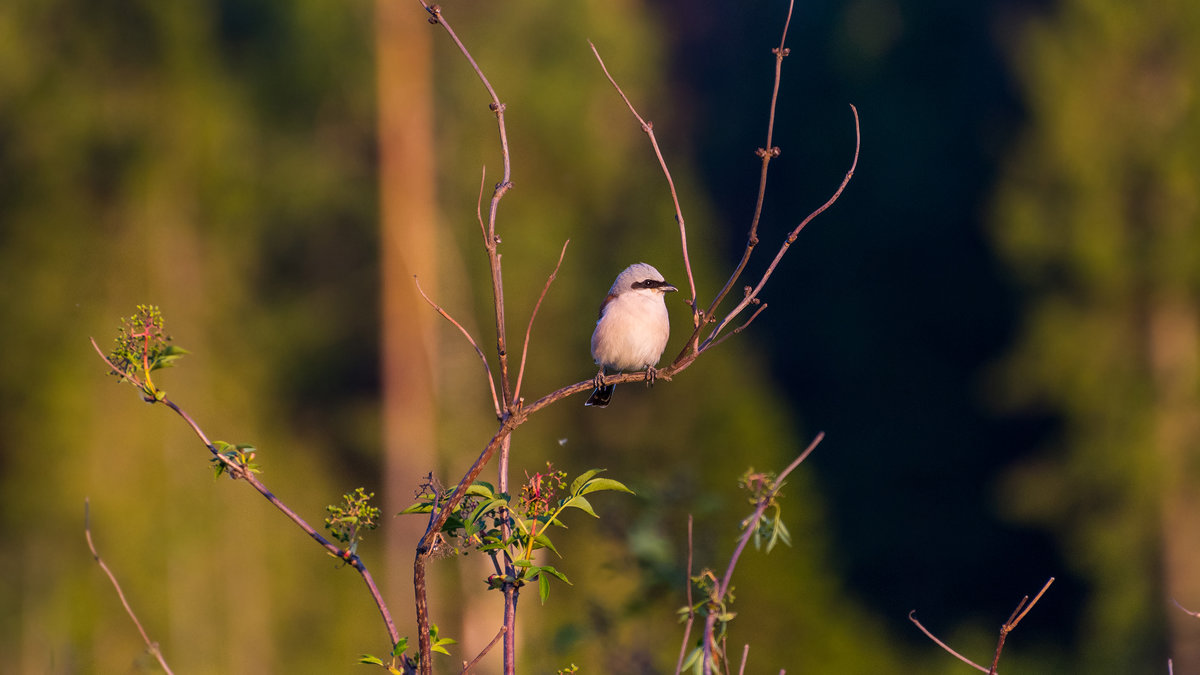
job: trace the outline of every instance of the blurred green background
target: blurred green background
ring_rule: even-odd
[[[748,506],[734,483],[745,468],[780,469],[821,429],[829,437],[784,490],[793,547],[744,557],[738,569],[730,651],[750,643],[749,673],[967,672],[908,623],[909,610],[959,650],[987,663],[1000,622],[1052,575],[1058,580],[1007,643],[1005,672],[1119,674],[1200,672],[1200,626],[1171,602],[1200,610],[1200,417],[1197,358],[1200,353],[1200,6],[1196,2],[851,0],[797,5],[790,28],[769,188],[753,278],[793,226],[830,195],[850,163],[854,138],[848,102],[862,113],[864,151],[843,199],[805,230],[766,290],[769,308],[750,329],[653,391],[624,385],[606,411],[570,399],[535,417],[514,436],[513,483],[553,462],[571,474],[602,466],[639,493],[597,497],[601,520],[575,519],[557,544],[573,586],[557,585],[544,608],[530,595],[520,604],[521,670],[543,674],[576,662],[587,672],[670,672],[679,646],[688,513],[695,517],[695,565],[723,569]],[[387,636],[358,576],[330,559],[245,486],[211,479],[206,451],[177,418],[109,378],[86,340],[108,347],[120,319],[141,302],[161,305],[176,343],[193,353],[158,381],[215,439],[257,445],[265,483],[313,524],[342,493],[362,484],[398,512],[427,471],[455,481],[495,429],[480,362],[460,335],[412,295],[412,275],[494,354],[489,282],[475,214],[482,166],[489,186],[500,178],[500,152],[486,94],[452,44],[414,2],[9,0],[0,7],[0,442],[1,671],[28,673],[134,673],[155,668],[84,543],[83,502],[90,498],[94,538],[176,673],[364,672],[357,655],[387,651]],[[745,242],[784,3],[533,1],[514,4],[448,2],[442,8],[505,101],[515,187],[500,209],[510,354],[519,354],[529,312],[566,239],[572,242],[534,328],[522,393],[531,399],[594,374],[586,346],[601,296],[621,267],[643,259],[686,286],[670,198],[648,143],[590,56],[589,38],[658,135],[680,190],[701,302],[713,297]],[[477,652],[499,627],[499,596],[484,591],[482,561],[470,555],[433,563],[434,621],[464,643],[439,671]],[[382,584],[402,633],[411,635],[412,522],[391,517],[360,550]],[[671,357],[681,347],[689,310],[673,296]]]

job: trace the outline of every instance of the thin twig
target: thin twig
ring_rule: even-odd
[[[721,336],[705,349],[714,347],[720,344],[730,337],[738,334],[747,329],[752,322],[767,308],[768,303],[762,302],[754,312],[745,322],[729,332]]]
[[[1186,608],[1176,600],[1177,599],[1172,598],[1172,602],[1182,611],[1187,614],[1193,617],[1200,618],[1200,612],[1190,610]]]
[[[959,653],[935,636],[918,621],[915,616],[915,610],[911,610],[909,616],[910,621],[923,633],[930,639],[943,648],[943,649],[963,662],[982,672],[987,673],[988,669],[972,661],[968,658]]]
[[[749,643],[746,643],[743,649],[742,658],[738,673],[740,675],[744,675],[745,670],[748,660],[748,654],[750,647]]]
[[[549,276],[536,302],[528,323],[523,346],[521,359],[514,391],[514,401],[519,401],[521,388],[528,352],[528,348],[533,324],[542,303],[560,268],[570,241],[568,238],[564,243],[558,260],[554,269]]]
[[[1041,589],[1030,602],[1029,596],[1024,596],[1010,615],[1008,619],[1001,627],[991,666],[990,668],[983,667],[957,652],[944,642],[936,637],[915,618],[915,610],[910,611],[909,619],[923,633],[946,651],[963,662],[983,672],[996,675],[1000,658],[1008,634],[1012,632],[1042,597],[1054,581],[1055,577],[1050,577]]]
[[[689,513],[688,520],[687,536],[688,534],[686,576],[685,581],[688,612],[682,641],[675,671],[676,675],[681,673],[684,659],[686,655],[690,634],[695,618],[692,584],[693,544],[693,516]]]
[[[95,546],[90,528],[90,501],[85,498],[85,539],[94,559],[105,574],[114,588],[122,605],[141,636],[148,650],[155,658],[166,673],[173,675],[173,672],[165,660],[158,643],[151,640],[128,601],[116,577],[101,557]]]
[[[1055,579],[1051,576],[1031,602],[1028,596],[1024,596],[1012,613],[1007,621],[1002,625],[995,650],[992,664],[988,675],[995,675],[997,671],[999,662],[1008,634],[1012,632],[1033,607],[1040,599]]]
[[[465,663],[460,675],[467,675],[472,667],[478,664],[483,657],[499,642],[506,632],[506,626],[502,625],[496,635],[480,653],[476,655],[471,662]]]
[[[366,566],[356,553],[339,547],[328,540],[265,486],[250,469],[232,460],[221,453],[195,420],[183,408],[164,395],[157,399],[147,399],[151,403],[163,403],[179,416],[207,448],[216,460],[220,461],[233,478],[242,480],[248,484],[330,554],[344,561],[358,572],[363,579],[383,619],[393,646],[399,642],[400,637],[385,601]],[[92,338],[91,343],[104,362],[117,373],[124,374],[112,364]],[[137,379],[125,376],[136,384]]]
[[[423,290],[416,275],[414,275],[414,282],[419,293],[432,308],[459,330],[468,341],[479,357],[485,369],[496,416],[501,416],[501,409],[492,373],[486,357],[474,339],[466,329],[445,310],[431,299]]]
[[[647,134],[658,161],[668,184],[675,210],[675,216],[680,232],[682,255],[691,294],[690,304],[693,310],[693,317],[694,325],[698,327],[700,323],[700,316],[697,301],[697,291],[693,275],[688,249],[686,227],[680,203],[674,182],[659,146],[653,130],[653,123],[645,120],[637,111],[629,99],[609,72],[595,45],[589,40],[588,42],[607,79],[617,91],[639,123],[643,132]]]
[[[775,57],[775,73],[768,115],[768,122],[765,146],[755,151],[761,160],[760,176],[755,205],[745,248],[737,266],[722,289],[716,295],[706,311],[706,315],[711,317],[737,281],[744,270],[759,240],[757,229],[760,221],[767,183],[768,167],[771,160],[780,155],[781,150],[773,145],[773,135],[781,77],[783,59],[790,53],[785,44],[794,6],[794,1],[790,3],[778,47],[772,50]],[[698,338],[699,325],[689,344],[694,346],[694,341]]]

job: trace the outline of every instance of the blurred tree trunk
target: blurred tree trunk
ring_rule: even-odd
[[[437,266],[434,236],[435,200],[432,110],[431,30],[420,18],[417,6],[382,0],[376,2],[377,73],[382,277],[382,376],[385,489],[384,509],[393,515],[412,503],[413,492],[425,474],[435,469],[436,410],[434,384],[437,351],[432,336],[432,322],[436,315],[425,304],[415,288],[414,275],[419,276],[424,291],[436,295]],[[412,564],[416,542],[423,533],[425,522],[420,518],[387,518],[386,527],[387,593],[397,622],[404,626],[413,626]],[[429,605],[436,610],[439,601],[431,596]]]
[[[1196,612],[1200,591],[1200,577],[1194,573],[1200,555],[1200,495],[1196,495],[1194,476],[1200,463],[1195,453],[1200,449],[1200,399],[1197,395],[1197,347],[1200,343],[1197,328],[1200,323],[1195,304],[1183,297],[1158,302],[1150,317],[1150,347],[1156,394],[1156,433],[1163,464],[1163,562],[1166,593],[1191,610]],[[1177,672],[1200,672],[1200,629],[1195,618],[1171,607],[1168,619],[1171,654]]]

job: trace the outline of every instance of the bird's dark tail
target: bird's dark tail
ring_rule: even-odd
[[[608,406],[611,400],[615,386],[610,384],[597,387],[589,398],[585,403],[585,406],[605,407]]]

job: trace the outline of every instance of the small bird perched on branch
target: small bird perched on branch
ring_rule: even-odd
[[[669,334],[669,318],[664,295],[677,290],[652,266],[642,262],[630,266],[619,274],[600,308],[599,318],[591,340],[591,354],[600,368],[595,380],[596,388],[584,405],[604,407],[610,403],[615,384],[603,384],[603,375],[624,371],[646,370],[648,381],[652,382],[656,372],[655,367],[665,348]]]

